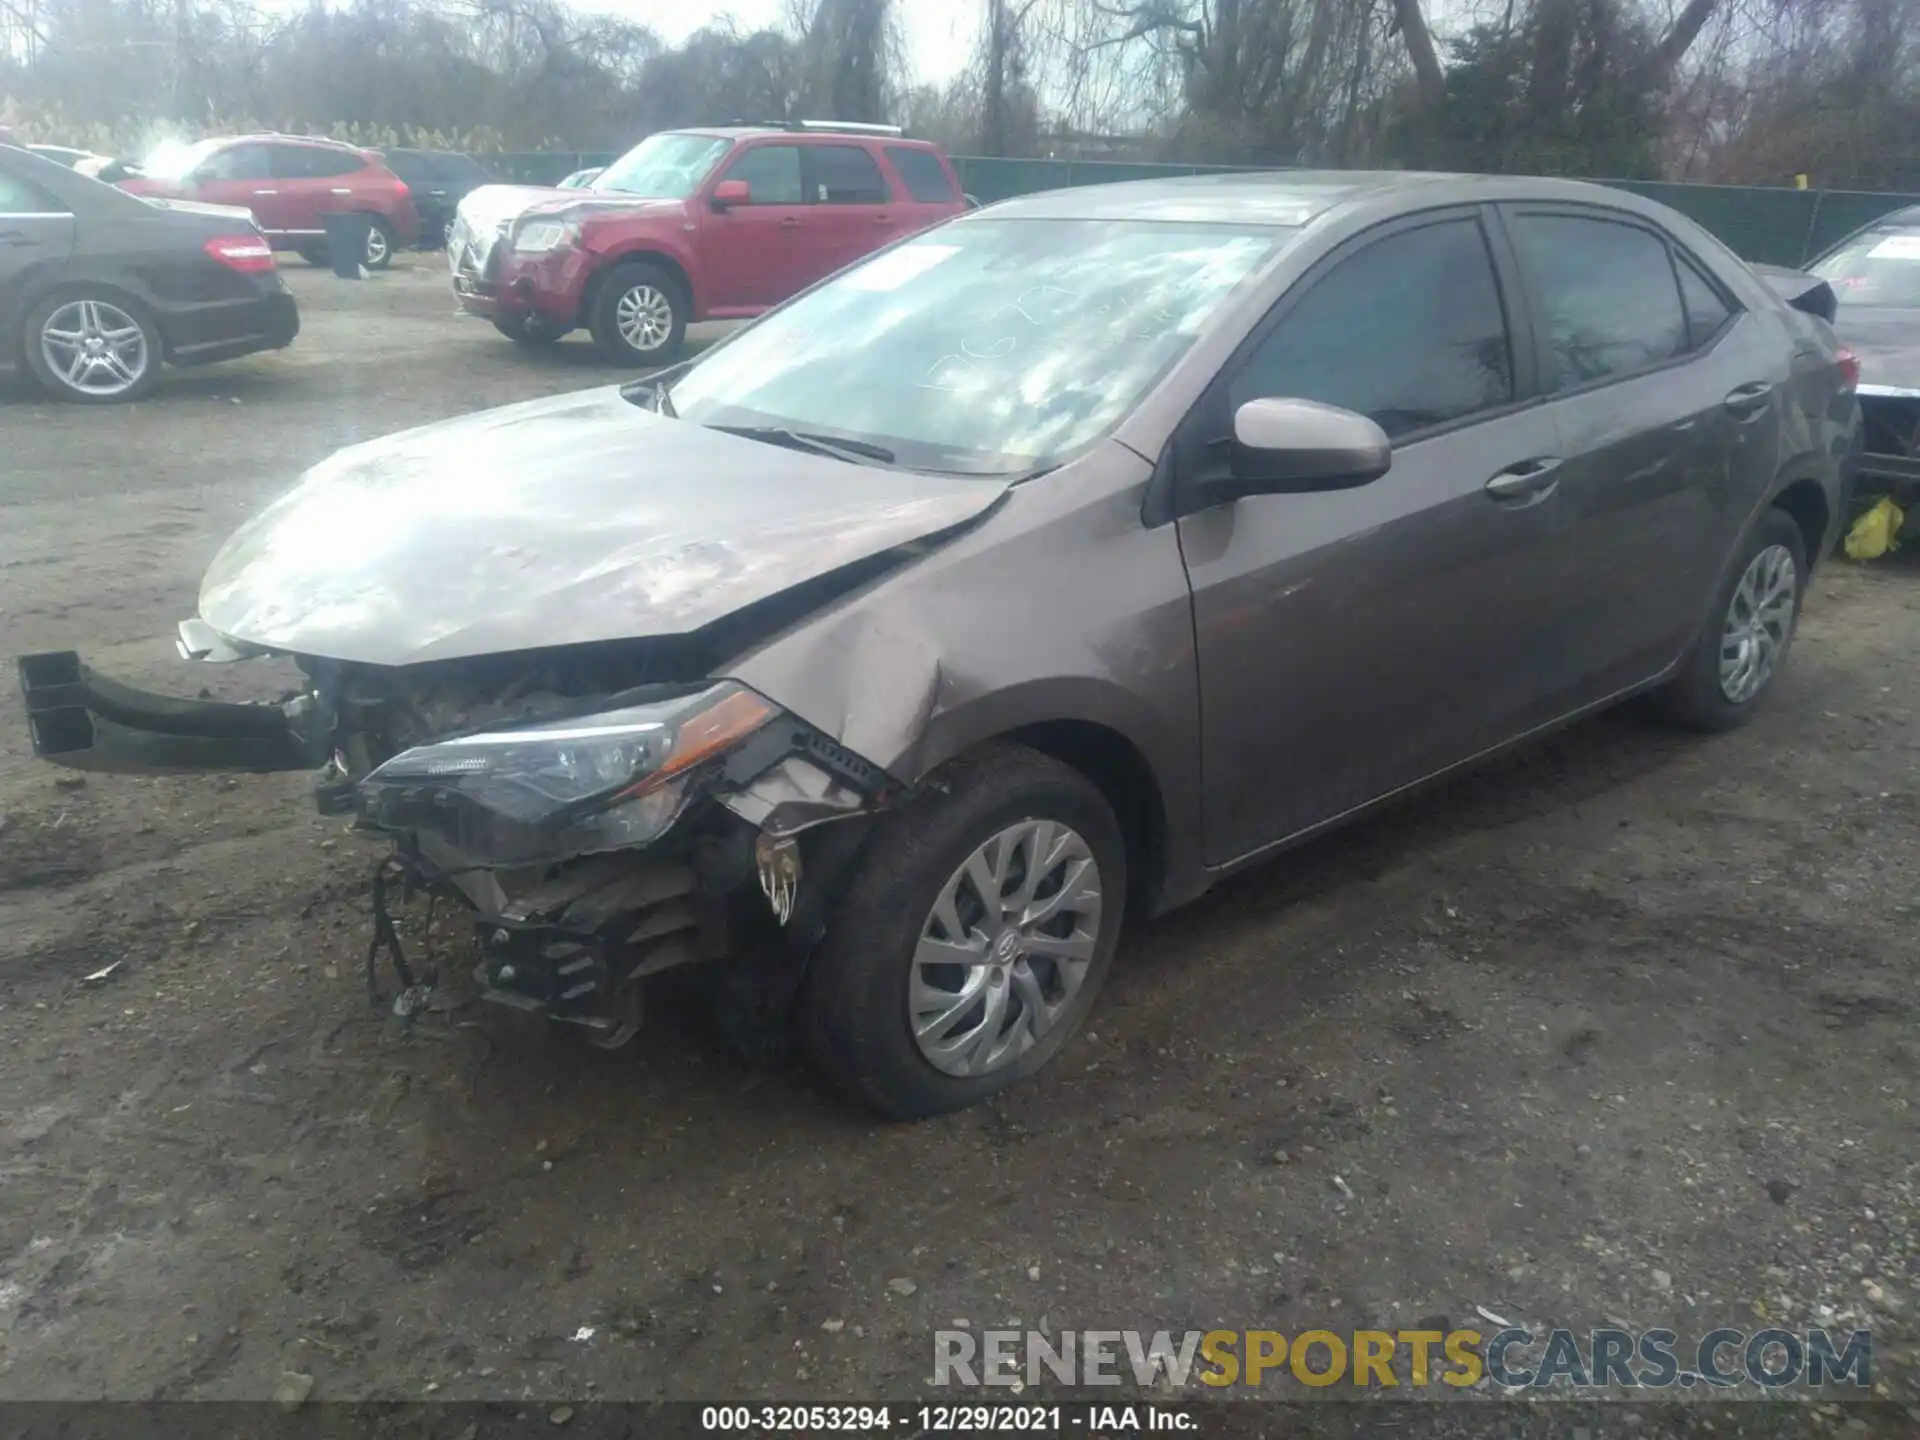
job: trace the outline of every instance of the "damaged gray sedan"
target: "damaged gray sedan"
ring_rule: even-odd
[[[984,1099],[1052,1060],[1095,1002],[1126,912],[1165,912],[1233,870],[1479,756],[1644,690],[1678,722],[1724,730],[1750,717],[1779,677],[1813,563],[1829,549],[1860,427],[1851,376],[1824,318],[1793,306],[1693,224],[1643,199],[1576,183],[1411,175],[1217,176],[1061,192],[979,210],[847,269],[694,361],[636,384],[512,406],[342,450],[239,532],[214,561],[179,645],[196,663],[292,656],[304,682],[276,706],[189,702],[129,691],[60,652],[20,660],[35,751],[54,763],[103,771],[318,770],[317,804],[385,846],[374,889],[375,937],[417,995],[391,905],[418,892],[453,900],[473,919],[483,994],[616,1047],[635,1036],[649,976],[699,966],[737,1035],[797,1033],[823,1070],[884,1114],[927,1116]]]

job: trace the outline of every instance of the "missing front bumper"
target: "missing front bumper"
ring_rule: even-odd
[[[283,704],[241,704],[184,699],[136,690],[93,673],[73,651],[24,655],[16,661],[34,755],[63,767],[84,771],[144,774],[211,772],[266,773],[317,769],[326,759],[324,727],[317,725],[313,698],[305,695]]]

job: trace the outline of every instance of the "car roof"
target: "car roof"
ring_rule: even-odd
[[[207,137],[221,145],[244,143],[268,143],[302,145],[350,151],[356,154],[366,154],[362,148],[347,142],[326,137],[269,132],[258,132],[229,136]]]
[[[938,148],[929,141],[900,135],[820,128],[806,129],[785,128],[774,125],[750,126],[688,126],[661,133],[693,134],[736,140],[749,138],[774,137],[801,143],[831,143],[843,144],[865,141],[891,146],[906,146],[931,150]]]
[[[1362,204],[1385,211],[1504,200],[1601,204],[1652,214],[1653,204],[1627,192],[1585,182],[1538,178],[1466,175],[1441,172],[1270,170],[1180,176],[1061,189],[1001,201],[973,214],[979,218],[1175,221],[1300,227],[1338,208]]]

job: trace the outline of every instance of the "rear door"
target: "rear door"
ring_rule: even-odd
[[[282,232],[315,239],[325,233],[325,214],[356,208],[351,178],[366,167],[363,158],[353,152],[326,146],[277,144],[270,147],[269,162],[277,192],[276,209]]]
[[[1774,328],[1739,308],[1664,232],[1626,213],[1580,207],[1506,206],[1501,213],[1540,321],[1540,373],[1565,459],[1560,487],[1577,537],[1567,581],[1577,602],[1564,642],[1586,679],[1581,700],[1595,702],[1654,676],[1674,661],[1695,635],[1728,549],[1754,501],[1758,472],[1774,473],[1791,356]]]
[[[16,337],[26,301],[63,270],[74,243],[75,221],[65,205],[36,186],[0,168],[0,334]]]
[[[706,274],[709,310],[763,309],[787,298],[809,284],[812,207],[806,204],[801,149],[796,143],[750,143],[737,150],[714,178],[714,185],[730,180],[747,182],[751,198],[716,211],[709,206],[702,225],[703,268]]]
[[[885,155],[906,195],[904,230],[919,230],[959,212],[965,206],[956,179],[934,151],[922,147],[898,145],[885,147]]]
[[[1177,523],[1193,596],[1200,677],[1207,861],[1221,865],[1312,827],[1491,747],[1560,712],[1574,680],[1558,651],[1569,535],[1554,483],[1557,432],[1533,396],[1531,355],[1510,262],[1475,209],[1418,216],[1366,234],[1338,250],[1284,296],[1175,435],[1176,490],[1226,462],[1235,410],[1255,397],[1299,397],[1342,406],[1374,418],[1394,442],[1391,472],[1368,486],[1323,494],[1257,496],[1183,516]]]
[[[888,243],[909,228],[906,207],[896,205],[893,189],[869,150],[862,145],[814,143],[802,150],[808,196],[814,206],[807,285],[832,273]]]

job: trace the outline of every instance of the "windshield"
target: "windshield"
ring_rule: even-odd
[[[732,143],[725,138],[682,132],[665,132],[648,138],[602,170],[592,182],[592,188],[617,191],[649,199],[680,199],[691,195]]]
[[[1040,469],[1091,443],[1120,420],[1185,351],[1232,290],[1293,233],[1279,228],[1149,222],[978,219],[951,224],[878,255],[749,328],[693,365],[671,388],[670,406],[681,419],[713,426],[767,426],[885,446],[907,467],[985,474]]]
[[[1830,282],[1842,307],[1920,308],[1920,227],[1873,230],[1851,242],[1813,268],[1814,273]]]
[[[222,144],[217,138],[189,144],[169,142],[156,148],[139,166],[144,177],[165,181],[181,181]]]

